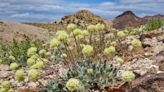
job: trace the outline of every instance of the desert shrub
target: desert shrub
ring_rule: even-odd
[[[155,19],[157,18],[153,19],[152,19],[148,21],[145,25],[146,26],[146,30],[149,31],[157,29],[161,27],[162,27],[162,20],[160,19]]]
[[[60,55],[67,67],[68,71],[62,72],[62,74],[59,74],[59,79],[55,80],[53,80],[44,87],[42,91],[45,92],[89,92],[93,89],[103,90],[106,86],[113,85],[116,83],[118,76],[116,76],[118,68],[114,64],[112,65],[108,63],[113,60],[114,55],[117,54],[117,44],[121,44],[121,41],[125,40],[126,36],[125,32],[123,31],[119,32],[108,35],[110,37],[105,37],[104,31],[105,27],[103,24],[91,25],[89,25],[87,29],[81,29],[77,28],[77,26],[73,24],[69,24],[67,28],[67,31],[57,31],[55,36],[50,42],[50,49],[54,52],[58,52],[58,55]],[[120,64],[123,63],[123,59],[117,59],[118,65],[122,65]],[[124,74],[130,79],[131,77],[128,76],[133,74]],[[111,40],[106,40],[109,38],[114,38]]]
[[[141,34],[145,32],[155,30],[163,27],[164,25],[164,20],[163,19],[159,19],[155,18],[156,19],[152,19],[146,22],[145,24],[140,26],[141,27],[133,28],[128,28],[124,30],[120,30],[120,31],[124,31],[126,34],[127,35],[136,35]]]
[[[161,21],[161,26],[164,27],[164,19],[162,20]]]
[[[1,49],[0,47],[1,54],[0,52],[0,58],[2,59],[3,63],[9,64],[14,61],[15,62],[21,65],[25,65],[28,57],[27,56],[27,50],[32,46],[34,46],[38,48],[39,49],[43,48],[42,47],[42,43],[39,41],[32,41],[30,38],[26,37],[25,38],[23,41],[19,42],[17,40],[13,39],[13,42],[12,42],[8,44],[1,43],[0,45]]]
[[[43,92],[89,92],[93,89],[102,90],[107,86],[115,84],[116,78],[116,70],[113,66],[109,64],[105,61],[104,60],[96,62],[97,63],[91,63],[94,61],[87,60],[85,61],[83,61],[77,62],[75,66],[71,67],[69,67],[68,71],[62,74],[58,80],[52,81],[45,86],[42,91]],[[69,84],[69,81],[71,78],[78,79],[78,81],[80,82],[76,87],[68,88],[73,85]],[[72,90],[74,91],[71,91]]]

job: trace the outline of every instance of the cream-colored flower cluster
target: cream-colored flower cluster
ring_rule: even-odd
[[[68,80],[66,84],[67,89],[71,92],[77,91],[79,89],[80,85],[80,81],[78,79],[72,78]]]

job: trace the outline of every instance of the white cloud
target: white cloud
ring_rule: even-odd
[[[33,19],[34,22],[35,20],[35,18],[41,20],[41,18],[53,21],[53,19],[56,19],[68,14],[72,14],[79,10],[83,9],[87,9],[91,11],[96,14],[106,18],[109,18],[117,16],[117,15],[122,13],[123,11],[130,10],[135,11],[137,14],[138,15],[142,16],[148,14],[152,14],[159,13],[164,14],[163,8],[164,4],[164,1],[162,0],[119,0],[119,2],[114,2],[108,1],[100,3],[90,3],[66,2],[63,0],[0,0],[0,12],[2,12],[4,16],[5,14],[10,16],[10,18],[15,18],[20,20],[23,19],[25,20],[26,19],[28,20],[29,18]],[[0,16],[1,18],[1,13]]]
[[[21,18],[30,16],[30,14],[28,13],[24,13],[20,14],[14,14],[9,17],[13,18]]]
[[[115,3],[111,2],[104,2],[99,5],[101,6],[105,6],[109,7],[115,5]]]

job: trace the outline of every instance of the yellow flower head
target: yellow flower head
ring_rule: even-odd
[[[65,58],[67,58],[67,54],[63,53],[61,56]]]
[[[82,53],[86,56],[91,56],[92,55],[94,51],[92,46],[88,45],[85,45],[82,50]]]
[[[131,71],[126,71],[122,73],[122,78],[126,81],[133,81],[131,80],[135,79],[135,74]]]
[[[59,40],[55,38],[53,38],[50,42],[50,47],[52,48],[57,47],[61,44]]]
[[[24,79],[24,75],[25,75],[23,70],[17,70],[15,74],[15,79],[19,81],[23,81]]]
[[[31,58],[30,57],[27,61],[27,65],[30,66],[34,65],[35,64],[35,60]]]
[[[71,31],[77,28],[77,25],[76,25],[72,23],[67,25],[67,30],[70,31]]]
[[[117,57],[114,58],[116,62],[120,64],[124,63],[124,60],[120,57],[115,56]]]
[[[44,61],[38,61],[38,62],[30,67],[33,69],[39,69],[43,68],[44,63],[42,62]]]
[[[82,49],[85,45],[86,44],[80,44],[80,46]]]
[[[66,31],[60,31],[56,32],[57,39],[62,42],[66,42],[67,41],[69,36]]]
[[[9,81],[3,81],[1,85],[3,87],[1,88],[9,89],[10,88],[10,84]]]
[[[134,48],[137,48],[142,46],[142,44],[140,40],[136,39],[134,39],[131,43]]]
[[[87,28],[88,31],[91,32],[95,32],[96,30],[96,29],[95,25],[89,25]]]
[[[36,47],[33,47],[29,48],[27,52],[27,56],[31,57],[32,55],[36,54],[37,50],[37,48]]]
[[[116,51],[115,47],[111,46],[109,48],[105,48],[104,51],[104,55],[108,55],[107,56],[112,54],[112,53],[116,52]]]
[[[83,30],[81,34],[84,36],[88,36],[89,34],[90,33],[86,30]]]
[[[39,52],[39,55],[44,56],[45,56],[46,52],[46,50],[45,49],[41,49]]]
[[[125,38],[126,36],[126,35],[123,31],[119,31],[118,33],[117,31],[117,36],[120,38]]]
[[[51,52],[47,52],[46,51],[45,56],[51,56]]]
[[[91,68],[87,69],[87,73],[88,75],[92,75],[93,74],[93,70],[94,69]]]
[[[80,85],[80,81],[78,79],[72,78],[68,80],[66,84],[67,89],[71,92],[76,91],[78,90]]]
[[[43,59],[44,64],[45,63],[46,63],[50,62],[46,59]]]
[[[33,55],[29,58],[36,60],[38,59],[38,58],[37,54]]]
[[[76,36],[81,35],[82,31],[81,29],[75,29],[74,31],[73,29],[73,34]]]
[[[18,64],[16,63],[11,63],[10,65],[10,69],[13,70],[17,69],[18,68]]]
[[[12,56],[9,56],[10,61],[11,60],[15,60],[15,57],[11,55]]]
[[[96,30],[99,31],[101,31],[105,29],[105,26],[102,24],[98,23],[96,26]]]
[[[83,39],[85,37],[82,35],[78,35],[77,34],[76,39],[80,40],[78,39]]]
[[[32,69],[28,72],[28,76],[29,80],[30,80],[34,81],[38,78],[39,74],[38,70],[34,69]]]

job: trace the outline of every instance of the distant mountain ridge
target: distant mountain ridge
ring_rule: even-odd
[[[152,18],[164,19],[164,15],[160,14],[156,14],[158,15],[150,16],[145,16],[144,19],[147,20],[154,19]]]
[[[91,12],[87,10],[81,10],[76,13],[71,15],[69,15],[65,16],[60,19],[61,20],[50,22],[52,23],[24,23],[27,24],[35,26],[44,28],[49,30],[50,31],[62,30],[66,29],[66,27],[69,23],[73,23],[77,25],[77,26],[81,28],[85,28],[89,25],[94,24],[101,23],[105,24],[106,22],[104,19],[99,16],[98,16]]]
[[[113,21],[113,27],[117,29],[132,28],[134,28],[146,23],[148,20],[156,18],[160,19],[164,19],[164,15],[158,14],[159,15],[150,16],[146,16],[142,18],[141,18],[137,16],[131,11],[126,11],[116,17],[115,18]]]
[[[82,28],[86,28],[89,25],[93,24],[102,23],[106,25],[111,27],[111,26],[117,29],[133,28],[137,27],[146,23],[146,21],[147,21],[154,18],[164,19],[164,15],[158,14],[159,15],[150,16],[146,16],[142,18],[137,16],[136,14],[131,11],[126,11],[121,14],[117,16],[112,20],[103,19],[102,17],[98,16],[91,12],[87,10],[81,10],[76,13],[71,15],[69,15],[65,16],[60,19],[61,20],[50,22],[52,23],[26,23],[24,24],[28,24],[39,27],[46,29],[50,30],[48,31],[64,30],[69,23],[73,23],[77,25]]]

